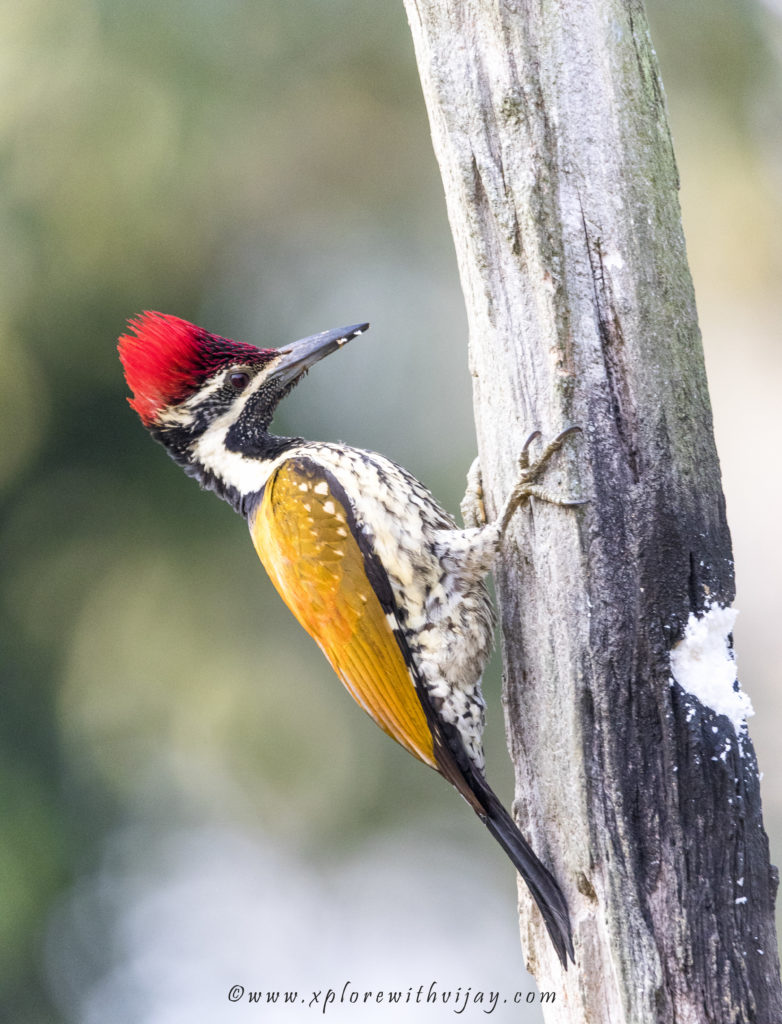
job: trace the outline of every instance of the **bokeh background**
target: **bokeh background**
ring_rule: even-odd
[[[442,196],[402,5],[361,0],[192,0],[29,0],[0,8],[1,271],[0,276],[0,595],[2,618],[0,745],[0,1018],[19,1024],[219,1022],[262,1012],[227,1000],[228,990],[357,988],[534,991],[521,969],[511,868],[456,795],[367,723],[271,590],[238,517],[187,479],[148,438],[128,408],[114,345],[127,317],[146,307],[177,313],[229,336],[275,345],[324,328],[368,318],[373,332],[324,365],[289,400],[276,420],[278,429],[380,449],[409,467],[455,512],[474,447],[463,308]],[[760,759],[772,856],[782,857],[782,765],[777,754],[780,713],[780,383],[782,108],[782,7],[779,0],[647,0],[681,171],[684,220],[699,305],[738,571],[738,668],[758,712],[750,724]],[[490,774],[510,798],[496,664],[488,682]],[[311,1019],[313,1009],[264,1009],[267,1020]],[[527,1005],[496,1010],[497,1020],[540,1020]],[[400,1017],[376,1008],[335,1013],[339,1020]],[[438,1021],[454,1011],[407,1008],[404,1018]]]

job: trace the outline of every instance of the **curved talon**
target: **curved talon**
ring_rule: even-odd
[[[583,431],[579,425],[571,425],[554,438],[552,444],[559,443],[561,442],[568,436],[575,433],[582,433]]]
[[[570,435],[582,432],[582,427],[573,425],[560,432],[545,448],[537,464],[545,464],[551,456],[561,448],[564,442]]]
[[[536,429],[529,434],[523,445],[522,452],[526,451],[529,447],[533,441],[542,436],[542,432],[538,429]]]
[[[521,477],[513,489],[500,518],[500,528],[504,531],[517,508],[532,497],[563,507],[578,507],[588,503],[586,499],[566,500],[550,494],[535,482],[540,476],[555,453],[559,451],[565,441],[570,435],[581,432],[580,426],[573,425],[560,432],[545,448],[537,460],[530,464],[529,448],[533,441],[542,436],[539,430],[532,432],[524,443],[519,460],[521,472]]]
[[[522,460],[526,461],[526,465],[522,464],[523,477],[531,481],[537,478],[546,467],[554,454],[560,450],[567,437],[576,432],[581,432],[581,428],[577,426],[571,426],[562,431],[546,446],[537,460],[530,465],[526,447],[535,434],[528,439],[522,452]]]
[[[521,468],[524,469],[528,468],[529,464],[529,448],[534,441],[542,436],[542,432],[539,430],[534,430],[527,438],[521,450],[520,459]]]

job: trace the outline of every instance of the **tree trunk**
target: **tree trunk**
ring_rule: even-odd
[[[569,442],[546,481],[550,490],[591,499],[581,511],[538,503],[515,517],[496,575],[503,636],[507,728],[516,774],[516,815],[534,847],[564,885],[573,918],[578,964],[564,975],[526,892],[520,895],[521,927],[530,969],[557,999],[545,1007],[547,1022],[782,1022],[782,997],[773,916],[777,879],[762,824],[757,765],[733,681],[716,678],[731,666],[726,646],[734,590],[733,566],[696,313],[680,219],[677,175],[659,73],[641,0],[405,0],[448,206],[468,315],[477,432],[488,514],[494,514],[516,479],[519,451],[528,432],[540,427],[546,440],[568,424],[581,424],[583,439]],[[699,653],[694,632],[697,617],[708,636]]]

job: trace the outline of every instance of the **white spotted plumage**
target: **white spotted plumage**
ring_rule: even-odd
[[[302,455],[324,467],[340,484],[350,499],[354,517],[386,572],[394,595],[395,611],[391,625],[402,633],[434,707],[442,720],[456,727],[470,761],[480,770],[484,769],[483,738],[485,704],[481,690],[481,676],[493,644],[494,614],[484,579],[492,564],[501,537],[495,524],[462,530],[422,484],[395,463],[375,453],[328,443],[304,442],[287,451],[268,468],[272,471],[287,459]]]

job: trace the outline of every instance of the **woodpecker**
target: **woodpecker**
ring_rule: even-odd
[[[233,506],[247,521],[254,546],[275,587],[303,628],[313,637],[353,698],[390,737],[454,785],[509,856],[534,898],[564,969],[574,955],[568,907],[557,881],[533,851],[485,779],[482,738],[485,706],[480,680],[492,646],[495,618],[485,582],[513,512],[533,496],[567,507],[582,503],[552,497],[537,482],[549,461],[575,427],[562,432],[532,463],[528,448],[539,432],[532,434],[521,454],[519,479],[495,521],[485,521],[477,460],[470,471],[461,528],[410,473],[381,455],[339,444],[276,436],[268,430],[276,407],[313,365],[368,329],[366,323],[324,332],[275,349],[228,340],[171,315],[148,311],[129,321],[129,331],[119,339],[119,353],[132,398],[127,399],[147,429],[186,473]]]

